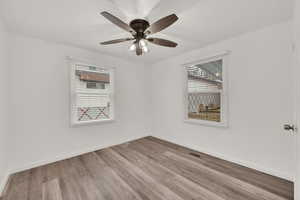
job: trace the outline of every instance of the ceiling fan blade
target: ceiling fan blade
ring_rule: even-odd
[[[148,41],[154,44],[167,47],[176,47],[178,44],[174,42],[167,40],[159,38],[147,38]]]
[[[153,34],[158,32],[164,29],[165,29],[171,25],[178,20],[178,16],[177,18],[176,14],[172,14],[170,15],[165,17],[157,21],[151,25],[150,26],[145,32],[145,33],[149,35],[149,34]]]
[[[118,18],[111,14],[105,11],[100,13],[102,14],[101,15],[103,16],[111,22],[124,30],[131,33],[131,34],[135,34],[135,31],[127,24]]]
[[[139,47],[137,47],[136,50],[136,55],[138,56],[142,55],[142,49]]]
[[[133,38],[124,38],[122,39],[117,39],[108,41],[102,42],[99,44],[105,45],[114,44],[128,41],[133,40],[135,39]]]

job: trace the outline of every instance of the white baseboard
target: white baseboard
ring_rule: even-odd
[[[24,166],[14,168],[9,170],[9,174],[13,174],[19,172],[31,169],[37,167],[52,163],[70,158],[81,155],[87,153],[110,147],[111,146],[113,146],[124,143],[139,139],[148,136],[144,136],[142,137],[133,138],[114,144],[104,145],[100,145],[92,147],[87,148],[83,150],[79,150],[74,152],[66,152],[48,159],[41,160],[33,162],[23,165]]]
[[[0,198],[2,196],[5,189],[7,182],[8,184],[9,176],[10,176],[9,173],[7,173],[1,178],[0,183]]]
[[[260,165],[255,163],[243,160],[234,158],[230,156],[217,152],[209,151],[205,149],[201,149],[197,146],[182,144],[176,141],[169,138],[165,138],[157,136],[153,136],[176,144],[192,149],[196,151],[204,153],[218,158],[244,166],[249,168],[254,169],[261,172],[274,176],[284,179],[294,182],[295,178],[289,174],[278,171],[278,170],[263,166]]]

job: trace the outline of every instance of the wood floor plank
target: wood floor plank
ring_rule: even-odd
[[[89,172],[95,183],[98,189],[101,193],[104,198],[104,199],[115,200],[141,200],[140,196],[130,187],[120,178],[101,158],[100,159],[96,153],[89,153],[79,157]]]
[[[10,178],[10,182],[1,200],[294,200],[293,191],[294,186],[292,182],[263,173],[252,169],[199,152],[153,137],[146,137],[141,139],[93,152],[28,170],[14,174]]]
[[[75,176],[71,177],[67,177],[60,179],[60,185],[62,193],[63,199],[64,200],[103,200],[105,199],[102,195],[94,181],[93,181],[91,177],[87,176]]]
[[[41,167],[37,167],[39,168],[36,168],[29,170],[30,174],[29,181],[28,195],[30,200],[41,200],[43,197],[43,187],[41,187],[46,180],[45,172],[45,168]]]
[[[28,199],[29,193],[28,195],[29,187],[29,181],[30,171],[25,171],[23,172],[17,173],[13,175],[12,174],[12,179],[8,189],[7,192],[6,196],[3,197],[4,200],[19,200]]]
[[[200,164],[197,163],[193,161],[180,156],[175,154],[171,152],[166,152],[165,155],[170,158],[176,162],[181,162],[186,164],[187,165],[192,166],[204,172],[213,177],[214,176],[218,178],[219,182],[221,182],[227,185],[231,185],[232,188],[235,188],[250,196],[251,196],[256,199],[259,198],[263,199],[284,200],[284,198],[267,191],[255,186],[248,183],[235,178],[223,173],[217,171]]]
[[[144,139],[146,139],[156,143],[160,144],[160,147],[179,154],[184,155],[197,162],[199,162],[211,168],[213,168],[219,171],[230,175],[231,176],[238,178],[244,181],[262,188],[283,197],[288,198],[292,198],[293,190],[293,182],[289,181],[279,178],[248,168],[239,165],[234,163],[217,158],[206,154],[189,149],[185,147],[152,137],[148,137]],[[194,158],[190,153],[199,156]]]
[[[229,185],[222,177],[209,173],[206,171],[201,170],[197,167],[189,164],[185,162],[179,162],[168,157],[165,154],[167,151],[160,149],[153,144],[143,140],[144,141],[132,142],[128,147],[135,149],[140,152],[150,157],[163,165],[176,173],[180,174],[185,177],[195,182],[205,188],[217,194],[225,199],[238,200],[246,199],[248,200],[252,199],[253,200],[258,198],[253,195],[249,194],[249,192],[245,190],[241,190],[241,187],[237,188],[233,185]],[[259,199],[262,199],[259,195]]]
[[[63,200],[103,200],[105,199],[102,195],[96,184],[93,179],[88,170],[82,162],[79,156],[65,160],[64,162],[60,162],[59,169],[60,167],[60,171],[63,175],[60,176],[60,185],[62,193]]]
[[[64,175],[60,172],[60,167],[58,166],[62,164],[59,162],[54,162],[56,163],[52,163],[45,166],[43,166],[45,171],[45,177],[46,181],[50,181],[54,179],[56,179],[60,177],[60,175]],[[64,160],[62,161],[60,162],[67,162]]]
[[[182,198],[186,200],[224,200],[224,199],[206,189],[187,179],[179,175],[164,167],[158,163],[152,160],[140,153],[131,149],[127,146],[118,145],[112,148],[125,158],[131,162],[157,181],[167,187],[175,193]]]
[[[142,194],[142,196],[152,200],[184,200],[170,190],[168,188],[157,182],[151,177],[149,176],[133,164],[129,162],[125,159],[118,153],[111,149],[106,149],[95,152],[113,169],[139,194]]]
[[[61,190],[59,184],[59,180],[57,179],[52,179],[54,180],[48,181],[45,183],[43,183],[42,190],[42,200],[62,200],[62,195]]]

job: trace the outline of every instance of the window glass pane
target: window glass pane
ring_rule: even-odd
[[[87,82],[87,88],[92,89],[105,89],[105,84],[103,83],[91,82]]]
[[[78,122],[95,121],[99,121],[109,119],[111,119],[111,93],[110,89],[111,83],[111,76],[110,71],[105,69],[92,66],[76,65],[75,74],[75,91],[76,113],[76,118]]]
[[[223,86],[222,69],[223,62],[222,59],[217,60],[201,64],[193,65],[187,68],[188,82],[188,117],[189,119],[204,120],[208,121],[221,122],[221,94]]]

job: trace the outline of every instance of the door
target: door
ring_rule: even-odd
[[[294,95],[295,98],[294,105],[295,114],[294,112],[295,125],[295,129],[297,130],[294,131],[296,142],[296,168],[295,187],[294,185],[295,195],[295,200],[300,200],[300,134],[299,130],[300,126],[300,79],[296,77],[298,76],[299,78],[300,70],[300,46],[298,46],[297,48],[296,46],[294,57],[295,55],[294,68]],[[299,41],[300,43],[300,39],[299,37]]]
[[[300,122],[300,82],[299,78],[295,77],[296,76],[299,76],[300,72],[300,46],[299,46],[298,46],[296,52],[296,61],[294,66],[294,70],[295,78],[294,79],[295,85],[294,89],[295,95],[295,123],[297,128],[298,126],[298,131],[294,132],[296,133],[295,138],[296,136],[296,170],[295,189],[295,200],[300,200],[300,136],[299,132]],[[299,37],[299,42],[300,42],[300,38]],[[299,43],[298,45],[300,45],[300,43]]]
[[[299,79],[300,71],[300,3],[299,1],[295,1],[294,16],[294,45],[295,49],[294,54],[295,59],[294,60],[294,81],[295,107],[295,123],[298,128],[299,129],[300,127],[300,77]],[[300,200],[300,132],[298,129],[298,133],[296,133],[296,141],[297,143],[296,148],[296,168],[295,191],[295,200]]]
[[[296,61],[294,65],[294,82],[295,86],[294,88],[295,100],[295,119],[296,131],[293,133],[295,133],[296,143],[296,169],[295,188],[294,186],[295,192],[295,200],[300,200],[300,130],[299,132],[300,124],[300,82],[299,78],[296,78],[295,76],[299,76],[300,72],[300,45],[297,50],[295,55],[297,56],[295,61]]]
[[[295,198],[296,200],[300,199],[300,137],[299,132],[296,137],[297,137],[297,150],[296,155],[297,169],[296,173],[297,172],[295,183]],[[300,127],[300,120],[299,115],[300,117],[300,112],[299,105],[297,112],[298,119],[297,122],[297,127]],[[299,95],[300,91],[298,94],[298,98],[297,99],[299,104],[300,101],[300,97]],[[298,73],[300,71],[299,69]]]

